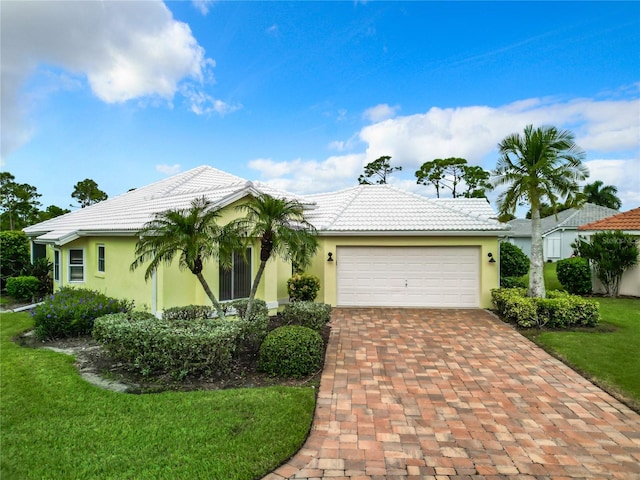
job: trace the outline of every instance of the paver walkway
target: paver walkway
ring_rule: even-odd
[[[332,331],[311,434],[301,450],[265,480],[332,478],[371,479],[486,479],[640,478],[640,416],[543,351],[486,311],[462,310],[333,309]]]

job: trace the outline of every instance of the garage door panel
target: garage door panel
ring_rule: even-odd
[[[474,247],[338,247],[337,254],[338,286],[337,303],[342,306],[423,306],[446,307],[479,307],[479,249]]]

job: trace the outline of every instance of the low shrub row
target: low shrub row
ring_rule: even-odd
[[[307,327],[319,332],[330,320],[331,312],[331,305],[323,303],[317,303],[310,301],[297,301],[285,305],[282,314],[285,325],[298,325]]]
[[[526,289],[520,288],[503,288],[492,290],[492,302],[498,313],[504,320],[514,323],[523,328],[539,327],[558,328],[563,328],[579,326],[588,327],[593,327],[597,325],[600,319],[599,306],[596,301],[558,291],[549,291],[546,298],[540,299],[526,296]]]
[[[160,319],[149,313],[141,312],[130,312],[106,315],[96,319],[92,335],[116,359],[123,362],[129,369],[145,376],[152,375],[169,375],[175,379],[182,379],[188,376],[203,375],[219,376],[229,372],[241,333],[241,324],[237,321],[222,321],[214,319],[194,319],[188,324],[177,324],[171,321]]]
[[[106,314],[130,311],[133,307],[133,302],[109,297],[100,292],[86,289],[76,289],[69,287],[63,287],[54,294],[45,298],[42,304],[32,310],[35,326],[34,331],[37,338],[41,340],[87,335],[91,333],[95,319]]]

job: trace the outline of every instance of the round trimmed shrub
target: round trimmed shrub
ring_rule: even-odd
[[[319,333],[307,327],[291,325],[277,328],[268,334],[261,346],[258,367],[262,371],[274,376],[300,378],[312,374],[320,368],[323,352],[323,341]]]
[[[309,301],[291,302],[285,306],[282,313],[283,318],[286,325],[299,325],[308,327],[319,332],[330,320],[331,316],[331,305],[323,303],[317,303]]]
[[[530,261],[526,254],[517,246],[508,242],[500,242],[500,277],[520,277],[528,273],[529,269]]]
[[[592,292],[592,285],[591,270],[587,260],[581,257],[574,257],[572,258],[564,259],[557,261],[557,268],[556,272],[558,280],[567,291],[572,294],[583,295],[588,294]]]

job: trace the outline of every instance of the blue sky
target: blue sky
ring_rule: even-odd
[[[203,164],[300,194],[328,191],[354,186],[365,164],[385,154],[405,169],[391,178],[398,187],[433,196],[435,191],[415,183],[414,173],[424,161],[458,155],[489,170],[496,166],[496,144],[509,133],[520,132],[527,123],[571,129],[586,153],[591,179],[618,186],[624,211],[640,205],[640,2],[247,2],[118,2],[10,1],[0,2],[2,55],[2,169],[37,187],[44,205],[69,206],[74,183],[91,177],[110,197]]]

